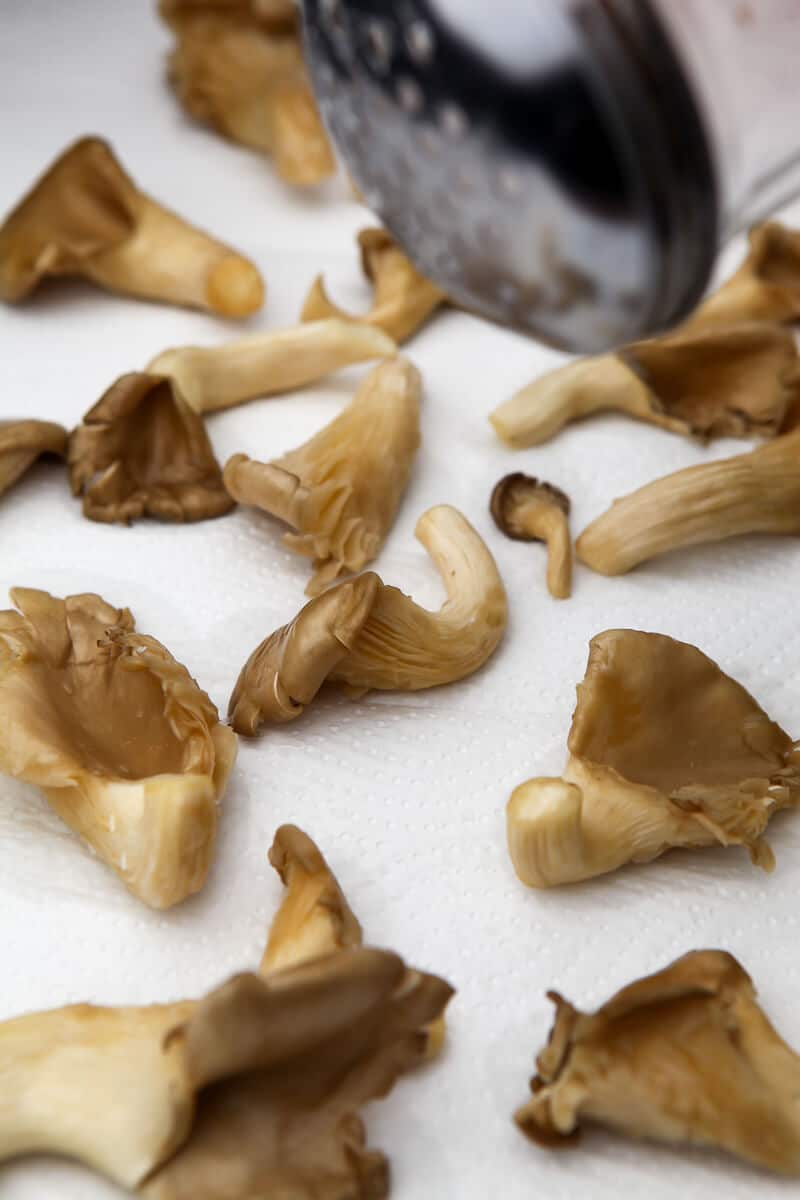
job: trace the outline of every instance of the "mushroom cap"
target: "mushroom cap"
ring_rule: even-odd
[[[521,472],[514,472],[505,476],[495,485],[490,498],[490,513],[500,531],[511,539],[526,541],[541,540],[520,523],[523,512],[530,512],[532,507],[560,510],[564,515],[569,515],[571,505],[569,497],[557,487]]]
[[[607,630],[592,639],[585,678],[578,686],[578,698],[568,742],[570,752],[577,758],[614,770],[618,776],[672,795],[687,787],[732,789],[748,780],[767,780],[785,767],[792,748],[791,738],[767,715],[752,696],[698,648],[664,635],[631,630]]]
[[[170,521],[197,521],[226,514],[235,504],[223,485],[221,469],[214,456],[202,417],[185,401],[172,378],[135,371],[119,378],[89,411],[71,436],[69,451],[70,481],[74,495],[83,495],[84,514],[95,521],[125,522],[146,515]]]

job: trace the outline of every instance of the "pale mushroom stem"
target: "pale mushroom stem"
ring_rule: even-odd
[[[394,355],[397,348],[393,340],[380,330],[369,325],[330,319],[283,330],[265,332],[215,347],[189,346],[166,350],[154,358],[146,369],[149,373],[168,375],[174,379],[188,403],[200,414],[226,409],[252,399],[294,389],[323,378],[334,371],[353,364]]]
[[[800,534],[800,428],[746,454],[685,469],[655,481],[621,499],[587,527],[577,540],[576,549],[579,560],[603,575],[620,575],[641,563],[676,548],[720,540],[747,533]]]
[[[489,419],[500,439],[513,448],[522,448],[541,444],[549,440],[568,424],[597,412],[619,410],[644,420],[653,421],[652,404],[641,381],[615,354],[577,361],[545,374],[525,387],[491,413]],[[683,429],[683,423],[664,417],[658,422],[666,428]]]
[[[249,316],[263,306],[264,284],[258,271],[252,263],[221,242],[197,229],[144,194],[136,195],[136,219],[134,231],[120,243],[88,258],[82,266],[82,273],[100,284],[127,294],[174,304],[209,309],[223,316],[237,318]]]
[[[543,541],[547,547],[548,557],[546,579],[548,590],[555,599],[567,599],[571,596],[572,574],[572,541],[570,533],[568,516],[557,504],[546,505],[536,501],[532,501],[515,512],[515,523],[534,539]]]

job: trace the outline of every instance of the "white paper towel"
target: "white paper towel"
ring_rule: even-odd
[[[151,914],[58,822],[34,790],[0,777],[0,1017],[80,1000],[130,1004],[195,995],[256,962],[281,889],[265,858],[275,827],[292,820],[318,839],[373,944],[391,947],[456,984],[446,1056],[368,1111],[369,1141],[391,1155],[396,1200],[613,1198],[778,1197],[789,1187],[710,1153],[674,1153],[593,1133],[575,1150],[552,1154],[529,1145],[510,1122],[551,1022],[544,989],[554,986],[584,1008],[599,1004],[619,986],[695,947],[722,946],[737,954],[756,979],[765,1007],[789,1041],[800,1048],[797,873],[800,868],[800,824],[790,815],[776,818],[771,833],[779,865],[771,878],[751,867],[743,850],[683,853],[576,888],[544,894],[527,892],[514,877],[505,848],[503,809],[510,789],[527,776],[560,771],[574,697],[592,634],[616,625],[661,631],[696,643],[750,690],[788,730],[800,731],[798,604],[800,556],[793,540],[751,538],[681,553],[612,581],[578,569],[573,599],[559,604],[545,593],[543,548],[502,540],[486,511],[491,485],[508,470],[525,469],[561,486],[572,496],[575,533],[619,495],[673,469],[749,448],[732,440],[707,449],[621,418],[594,419],[539,449],[513,454],[497,442],[485,416],[514,389],[561,359],[530,342],[454,312],[439,316],[408,350],[425,377],[424,442],[402,512],[376,567],[387,581],[436,606],[442,589],[412,530],[421,511],[440,501],[459,506],[487,539],[507,584],[512,618],[506,641],[486,670],[457,686],[421,694],[322,699],[298,722],[244,745],[224,803],[218,857],[205,892],[169,914]],[[255,257],[269,282],[268,308],[252,327],[291,325],[314,274],[322,269],[341,302],[367,305],[352,236],[367,220],[338,183],[321,198],[294,195],[280,186],[260,159],[186,123],[163,81],[167,37],[146,2],[32,0],[0,9],[0,210],[5,211],[68,141],[93,131],[109,138],[141,187]],[[133,611],[140,629],[161,639],[223,709],[239,669],[254,645],[300,607],[309,566],[283,548],[278,524],[248,509],[216,522],[177,527],[144,521],[129,529],[86,522],[58,467],[38,467],[0,505],[0,599],[11,585],[43,587],[61,595],[90,589]],[[83,284],[47,287],[26,306],[0,311],[1,414],[49,417],[72,425],[115,378],[169,345],[218,342],[241,332],[209,317],[112,298]],[[342,408],[363,372],[354,369],[312,390],[243,407],[208,422],[219,459],[239,450],[267,459],[301,442]],[[106,1200],[119,1193],[80,1167],[39,1160],[0,1168],[1,1200]]]

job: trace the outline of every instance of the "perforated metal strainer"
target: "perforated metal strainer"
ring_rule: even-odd
[[[364,196],[420,268],[462,305],[568,348],[595,351],[668,326],[690,310],[706,283],[715,255],[717,210],[713,165],[698,110],[667,36],[645,0],[304,0],[306,41],[314,83],[323,114]]]

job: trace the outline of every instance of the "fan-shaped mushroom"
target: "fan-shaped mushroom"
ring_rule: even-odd
[[[229,715],[236,732],[253,735],[264,721],[277,722],[293,720],[307,707],[326,680],[346,685],[353,695],[372,690],[417,690],[459,680],[477,670],[491,656],[503,636],[507,620],[507,597],[493,558],[478,534],[460,513],[449,506],[438,506],[425,513],[417,523],[416,534],[438,567],[449,598],[438,612],[429,612],[371,572],[340,583],[309,602],[290,624],[276,631],[256,648],[241,672],[230,701]]]
[[[112,607],[93,594],[57,599],[42,591],[15,588],[10,595],[19,610],[0,612],[0,771],[41,788],[52,808],[120,876],[133,893],[153,907],[165,909],[199,890],[205,881],[213,854],[219,802],[235,757],[236,737],[219,722],[216,708],[180,663],[156,640],[136,633],[130,611]]]
[[[771,871],[775,860],[763,836],[769,819],[779,809],[800,804],[800,749],[778,725],[772,722],[749,693],[695,647],[662,635],[628,630],[611,630],[594,637],[568,740],[570,756],[562,779],[532,778],[514,791],[507,806],[508,842],[514,868],[523,883],[540,888],[587,879],[616,869],[629,862],[648,862],[674,847],[746,845],[753,862]]]
[[[490,510],[497,526],[506,536],[516,540],[545,542],[548,550],[547,585],[551,595],[558,599],[568,598],[571,593],[572,567],[572,544],[569,528],[570,501],[567,495],[556,487],[520,472],[516,472],[506,476],[495,485],[490,500]]]
[[[166,350],[155,357],[146,368],[147,373],[170,376],[190,406],[198,413],[208,413],[231,407],[256,398],[287,391],[316,381],[341,368],[368,360],[391,357],[396,351],[396,344],[381,331],[370,326],[331,319],[286,329],[264,331],[239,340],[212,347],[188,346]]]
[[[400,345],[411,337],[447,299],[437,287],[420,274],[387,232],[379,227],[362,230],[358,236],[363,272],[374,287],[373,307],[363,320],[382,329]],[[317,276],[302,309],[301,319],[305,322],[334,317],[355,320],[329,299],[322,276]]]
[[[690,319],[691,326],[725,325],[744,320],[791,322],[800,318],[800,234],[773,220],[753,227],[749,235],[749,252],[735,274],[704,301]]]
[[[601,1124],[626,1135],[679,1145],[717,1147],[756,1165],[787,1175],[800,1175],[800,1058],[781,1038],[758,1005],[752,980],[732,955],[715,949],[688,953],[664,969],[622,989],[594,1013],[582,1013],[556,993],[547,993],[557,1009],[549,1040],[537,1059],[537,1074],[531,1082],[532,1098],[514,1115],[519,1128],[534,1141],[549,1147],[569,1145],[584,1122]]]
[[[134,372],[118,379],[84,417],[70,438],[69,455],[70,478],[73,494],[83,496],[83,513],[92,520],[127,523],[146,514],[167,521],[196,521],[223,515],[234,506],[223,484],[221,470],[215,458],[201,417],[186,403],[173,381],[164,376]]]
[[[489,417],[499,438],[516,448],[544,443],[568,424],[598,412],[618,411],[676,433],[712,438],[718,436],[772,436],[779,432],[788,408],[800,395],[800,365],[792,332],[774,324],[746,323],[707,329],[694,329],[694,322],[677,333],[628,346],[615,353],[576,361],[543,375],[496,409]]]
[[[0,1072],[5,1083],[0,1115],[0,1160],[31,1153],[53,1152],[76,1158],[150,1200],[240,1200],[252,1196],[291,1196],[297,1200],[346,1200],[357,1195],[382,1200],[388,1193],[388,1163],[381,1152],[366,1150],[361,1105],[388,1092],[398,1077],[423,1062],[429,1042],[426,1026],[440,1019],[453,990],[441,979],[410,969],[394,954],[360,947],[360,930],[320,852],[300,830],[286,826],[277,833],[271,857],[289,886],[269,939],[283,968],[265,958],[261,974],[239,974],[201,1000],[144,1008],[102,1008],[84,1005],[26,1016],[0,1024]]]
[[[51,454],[63,458],[67,455],[68,431],[59,424],[33,419],[0,420],[0,495],[11,488],[43,454]]]
[[[800,427],[746,454],[697,465],[655,480],[619,500],[585,529],[576,542],[577,558],[603,575],[620,575],[644,562],[678,548],[721,540],[749,533],[791,535],[800,533]]]
[[[263,4],[237,7],[181,6],[192,10],[170,20],[179,37],[169,60],[169,77],[182,104],[191,116],[208,124],[232,140],[273,157],[277,173],[290,185],[314,186],[335,172],[335,159],[315,104],[306,69],[295,14],[288,21],[285,6],[276,9],[272,1],[272,14]]]
[[[15,303],[29,295],[45,276],[82,276],[110,290],[150,300],[205,309],[229,317],[246,317],[263,306],[264,284],[255,266],[229,247],[197,229],[140,192],[114,156],[110,146],[97,137],[85,137],[67,148],[0,226],[0,299]]]
[[[292,550],[313,560],[314,574],[305,591],[314,596],[344,572],[355,572],[375,558],[394,521],[420,441],[419,413],[422,382],[418,370],[406,359],[394,358],[371,370],[350,405],[332,422],[303,445],[272,463],[261,463],[236,454],[226,463],[223,478],[230,495],[240,503],[256,506],[288,523],[298,532],[286,534],[283,540]]]

